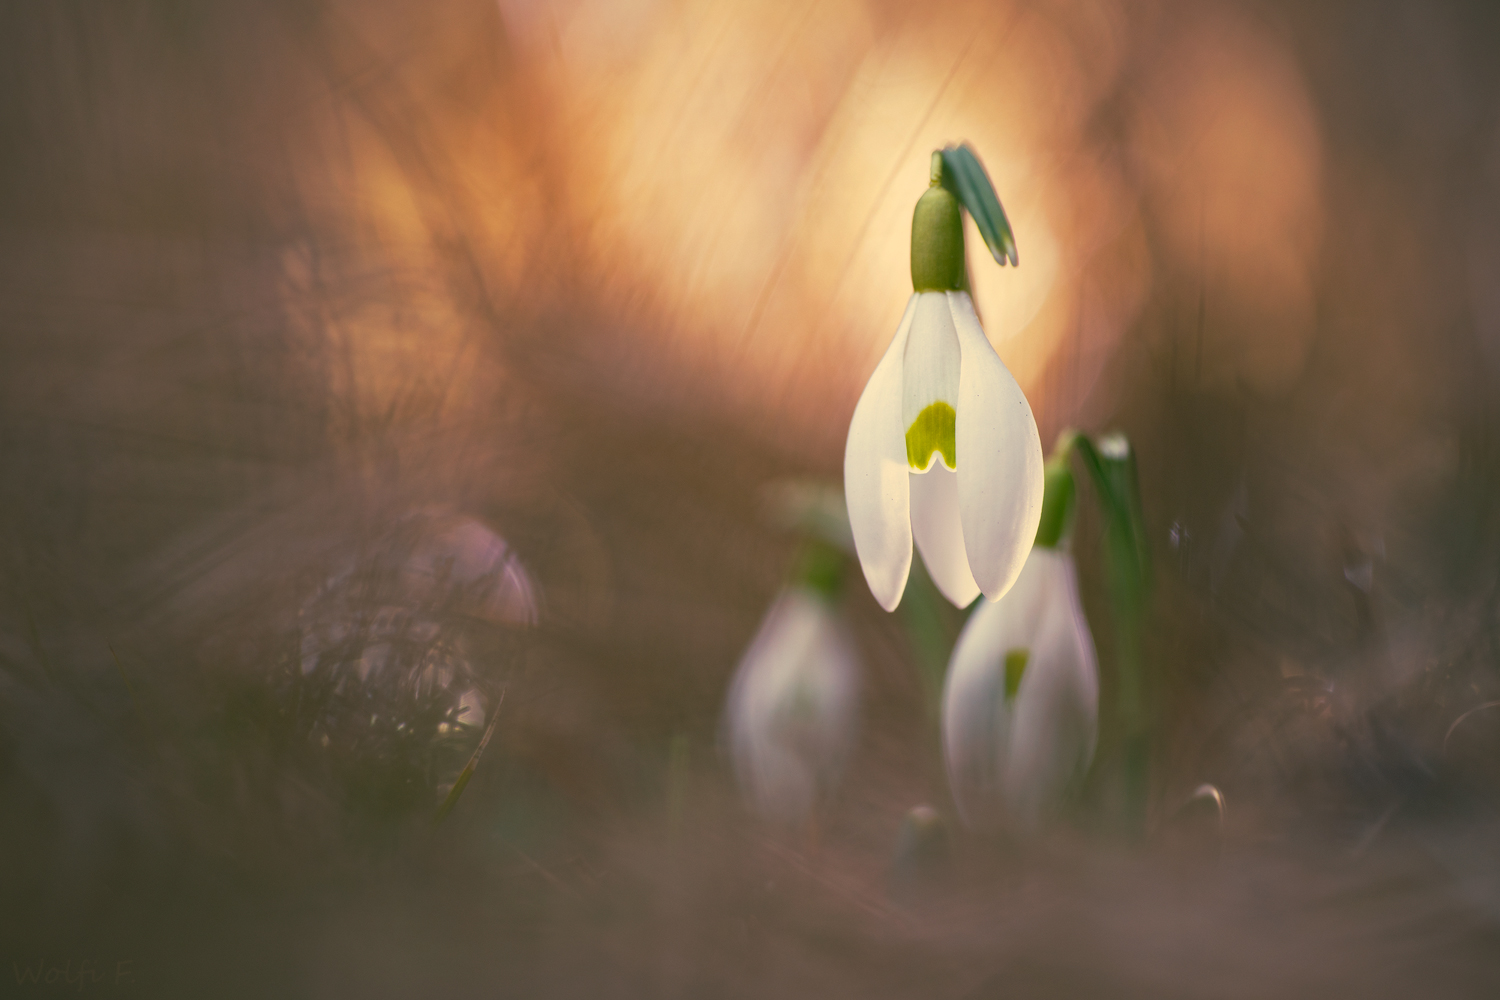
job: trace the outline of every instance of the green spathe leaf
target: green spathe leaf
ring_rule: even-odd
[[[969,145],[947,146],[941,152],[943,163],[943,185],[954,193],[974,220],[979,231],[997,263],[1018,266],[1018,254],[1013,234],[1006,215],[985,169]]]

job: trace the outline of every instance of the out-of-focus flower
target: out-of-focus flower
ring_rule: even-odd
[[[521,659],[527,631],[538,619],[538,591],[512,547],[500,535],[474,518],[438,509],[420,509],[400,517],[361,554],[325,580],[301,607],[299,711],[305,714],[309,737],[340,757],[364,782],[387,781],[414,805],[425,806],[431,786],[451,781],[498,701],[507,673]]]
[[[1098,675],[1094,645],[1080,605],[1073,562],[1066,551],[1039,545],[1033,549],[1013,587],[999,602],[982,604],[970,618],[954,651],[944,692],[943,715],[944,746],[951,789],[963,820],[974,828],[990,828],[1007,824],[1034,829],[1086,771],[1093,757],[1097,737]]]
[[[452,599],[451,611],[491,623],[518,626],[535,625],[539,615],[536,590],[517,554],[506,540],[481,522],[467,516],[426,516],[431,529],[422,532],[401,569],[408,592],[430,599],[435,597]]]
[[[778,595],[737,669],[728,696],[726,712],[727,734],[736,775],[759,815],[772,822],[793,825],[808,820],[819,800],[827,795],[837,781],[854,739],[859,679],[858,660],[848,631],[833,609],[828,594],[798,582]]]
[[[936,585],[953,604],[966,606],[981,592],[997,600],[1015,581],[1037,529],[1043,490],[1043,458],[1034,418],[1024,394],[987,339],[969,295],[960,202],[942,183],[942,158],[935,153],[932,185],[915,206],[912,235],[912,295],[894,338],[871,377],[855,409],[846,444],[845,492],[856,548],[870,588],[882,606],[892,611],[900,602],[910,568],[913,538]]]
[[[538,615],[536,590],[513,549],[494,531],[472,518],[424,509],[402,517],[369,557],[355,562],[328,579],[302,610],[301,667],[308,675],[320,666],[351,666],[361,682],[383,671],[394,657],[406,667],[440,668],[431,654],[436,647],[453,648],[456,628],[475,624],[501,628],[535,625]]]

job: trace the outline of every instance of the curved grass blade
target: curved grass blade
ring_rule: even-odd
[[[473,775],[478,763],[492,736],[499,718],[499,711],[503,703],[506,693],[503,689],[496,705],[488,726],[473,754],[435,815],[433,821],[434,826],[440,825],[453,809]]]
[[[957,196],[975,222],[986,244],[998,264],[1018,266],[1018,253],[1011,227],[986,171],[971,148],[966,144],[944,148],[941,152],[944,165],[944,185]]]

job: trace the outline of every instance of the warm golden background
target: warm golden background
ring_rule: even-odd
[[[241,996],[1486,996],[1500,978],[1500,718],[1464,713],[1499,699],[1500,62],[1500,16],[1486,3],[1111,0],[906,4],[877,0],[330,0],[212,5],[162,1],[8,5],[0,20],[0,963],[132,962],[136,995]],[[839,798],[805,836],[762,830],[739,803],[719,742],[721,704],[735,662],[785,575],[795,544],[765,520],[760,487],[788,475],[837,481],[849,414],[909,295],[908,224],[935,146],[967,140],[985,161],[1018,237],[1020,268],[995,268],[969,231],[976,300],[993,343],[1029,396],[1046,444],[1064,427],[1124,428],[1136,444],[1158,582],[1149,631],[1156,741],[1147,837],[1131,843],[1110,829],[1110,783],[1098,780],[1075,820],[1041,845],[955,839],[952,879],[920,902],[891,900],[886,877],[901,815],[920,801],[946,807],[916,650],[856,581],[845,603],[866,663],[862,729]],[[535,579],[541,621],[479,658],[505,696],[495,740],[458,808],[435,833],[421,781],[376,809],[350,791],[349,767],[384,767],[361,748],[301,739],[290,682],[308,604],[342,564],[381,547],[413,509],[481,519],[510,540]],[[1083,516],[1078,555],[1111,692],[1095,522]],[[1183,828],[1180,804],[1207,780],[1230,802],[1223,836]]]

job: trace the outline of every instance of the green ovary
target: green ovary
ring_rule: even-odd
[[[906,446],[909,465],[915,470],[926,470],[934,452],[940,452],[945,465],[950,469],[956,469],[956,412],[952,405],[942,400],[926,406],[912,423],[906,433]]]

